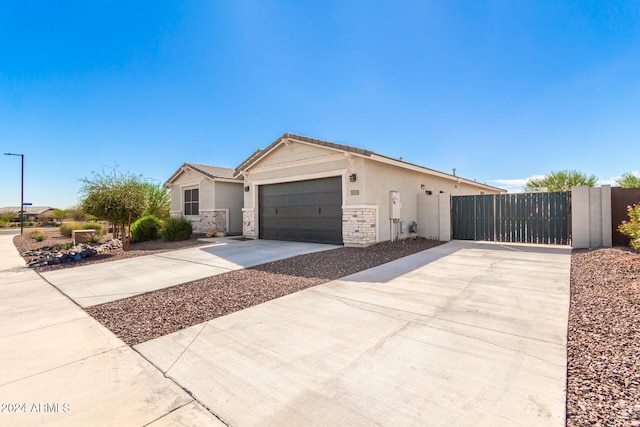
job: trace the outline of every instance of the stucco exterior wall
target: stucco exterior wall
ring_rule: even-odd
[[[243,198],[242,181],[236,183],[214,180],[199,173],[187,169],[170,184],[171,204],[170,216],[184,216],[184,189],[199,188],[199,214],[186,216],[192,221],[195,233],[206,233],[214,226],[219,230],[228,233],[242,233],[242,208]]]
[[[244,185],[249,187],[249,191],[244,193],[244,208],[257,208],[258,186],[269,184],[321,178],[344,175],[348,172],[349,162],[344,154],[331,150],[313,147],[298,143],[279,147],[254,166],[245,178]]]
[[[244,185],[249,187],[249,191],[244,192],[243,234],[248,237],[258,237],[259,224],[258,187],[262,185],[338,176],[342,176],[343,220],[343,238],[345,245],[362,246],[392,239],[392,226],[389,216],[389,191],[400,192],[402,232],[397,238],[410,237],[409,226],[413,221],[418,222],[418,196],[429,190],[437,201],[441,192],[454,195],[492,193],[491,189],[485,189],[453,179],[443,178],[374,160],[343,151],[296,142],[279,146],[250,168],[245,175]],[[437,202],[421,220],[423,225],[429,222],[427,232],[437,238],[441,233],[438,215],[431,215],[440,211]]]
[[[437,216],[430,217],[432,210],[427,209],[427,217],[418,218],[418,196],[426,195],[426,191],[431,191],[433,197],[437,197],[441,192],[453,195],[489,194],[496,193],[468,184],[398,167],[371,160],[365,159],[364,169],[361,174],[363,179],[362,186],[364,193],[364,204],[379,206],[378,231],[379,241],[387,241],[396,236],[390,220],[389,197],[390,191],[399,191],[401,206],[400,213],[400,220],[404,226],[400,229],[405,230],[398,237],[402,239],[410,236],[409,225],[414,221],[422,225],[423,230],[436,237],[438,228]],[[437,208],[433,206],[433,213]],[[421,235],[421,229],[417,233]],[[357,178],[360,180],[360,173]]]
[[[242,219],[243,197],[243,186],[242,182],[234,183],[220,181],[216,181],[215,194],[215,203],[216,209],[224,209],[228,210],[228,233],[233,234],[242,234]]]

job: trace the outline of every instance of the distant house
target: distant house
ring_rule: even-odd
[[[247,237],[281,240],[305,241],[360,246],[417,235],[433,238],[438,236],[438,215],[449,215],[438,210],[439,195],[499,194],[507,191],[498,188],[358,148],[288,133],[286,133],[266,148],[255,152],[237,167],[234,176],[244,179],[243,235]]]
[[[195,233],[207,233],[212,227],[229,234],[242,234],[243,180],[234,178],[234,169],[191,163],[184,163],[163,185],[171,191],[171,216],[184,216],[192,221]]]
[[[54,212],[55,208],[47,206],[25,206],[24,213],[24,219],[32,221],[38,218],[43,218],[47,215]],[[15,212],[19,214],[21,213],[20,206],[10,206],[6,207],[0,208],[0,214],[8,212]]]

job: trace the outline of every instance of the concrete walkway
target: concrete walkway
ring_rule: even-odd
[[[336,248],[337,246],[307,243],[261,240],[235,241],[231,239],[223,239],[222,243],[179,250],[110,262],[57,270],[41,274],[44,278],[84,308],[196,280],[293,256]]]
[[[61,293],[42,279],[38,274],[28,269],[12,243],[13,235],[0,235],[0,405],[0,426],[172,426],[177,425],[188,426],[223,425],[187,393]]]
[[[569,294],[570,247],[503,245],[457,241],[351,276],[290,295],[138,345],[136,349],[228,425],[383,426],[565,426],[566,347]]]

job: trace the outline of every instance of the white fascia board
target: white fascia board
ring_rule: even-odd
[[[222,182],[239,184],[243,184],[244,180],[243,179],[225,178],[217,177],[211,180],[218,182]]]

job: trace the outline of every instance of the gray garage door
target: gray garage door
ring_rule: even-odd
[[[310,242],[336,244],[342,244],[342,188],[341,177],[319,179],[259,186],[259,237],[265,239]]]

